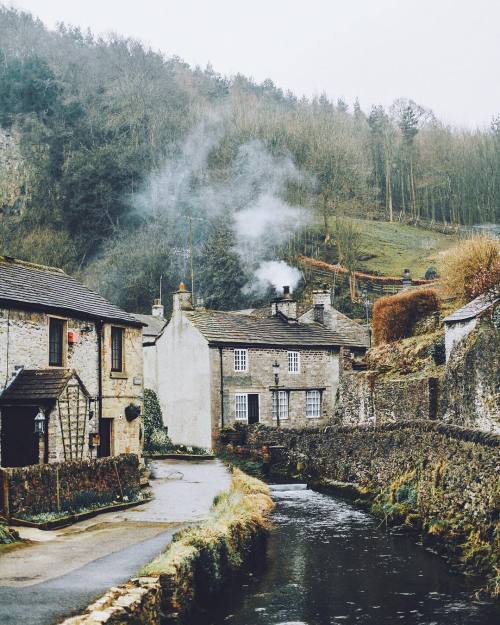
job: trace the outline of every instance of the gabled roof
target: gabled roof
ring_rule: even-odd
[[[47,368],[34,370],[22,369],[0,395],[0,406],[13,404],[24,405],[36,404],[54,400],[60,397],[66,386],[73,377],[77,379],[85,394],[89,395],[80,379],[73,369]]]
[[[37,265],[8,257],[0,256],[0,306],[15,306],[23,308],[62,312],[99,320],[113,321],[129,325],[140,326],[141,324],[135,317],[109,302],[104,298],[64,272],[60,269]]]
[[[348,340],[350,345],[357,346],[361,345],[367,348],[369,347],[369,336],[368,329],[345,315],[336,309],[329,307],[325,307],[324,312],[324,325],[328,328],[334,329]],[[314,319],[314,309],[311,308],[298,318],[305,323],[311,323]]]
[[[476,298],[444,319],[445,323],[463,321],[475,318],[500,301],[500,295],[496,292],[490,291]]]
[[[211,344],[228,344],[271,345],[306,347],[357,346],[364,347],[364,343],[358,341],[353,343],[351,339],[340,332],[333,331],[318,324],[289,323],[280,317],[256,318],[250,315],[208,310],[194,310],[182,312]]]
[[[153,340],[157,338],[160,334],[168,322],[162,317],[151,315],[133,313],[133,316],[140,322],[144,325],[143,330],[143,337],[149,339]]]

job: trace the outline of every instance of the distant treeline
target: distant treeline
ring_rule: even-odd
[[[498,221],[500,206],[500,118],[493,118],[489,130],[456,129],[441,123],[430,111],[409,100],[398,100],[388,110],[379,105],[365,112],[357,101],[351,106],[341,100],[334,102],[323,96],[310,100],[276,88],[270,79],[258,84],[240,75],[225,79],[210,69],[192,68],[177,58],[166,58],[133,40],[114,36],[105,40],[64,25],[52,32],[31,15],[8,8],[0,8],[0,123],[4,133],[16,138],[21,164],[17,170],[19,191],[16,197],[0,193],[0,246],[4,252],[62,266],[72,271],[86,267],[113,240],[121,241],[130,228],[147,227],[144,215],[138,215],[133,199],[149,174],[178,153],[187,133],[205,117],[220,118],[221,134],[210,155],[208,176],[215,180],[225,179],[241,145],[257,138],[274,156],[288,156],[308,180],[303,187],[294,180],[284,200],[317,210],[328,240],[330,217],[338,214],[463,224]],[[141,308],[149,298],[159,273],[153,267],[146,282],[127,303]],[[230,243],[219,219],[216,230],[226,249]]]

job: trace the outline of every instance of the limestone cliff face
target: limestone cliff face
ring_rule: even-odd
[[[21,211],[26,201],[27,173],[23,161],[20,150],[18,133],[14,130],[6,130],[0,127],[0,215],[8,213]]]
[[[465,339],[454,348],[447,364],[441,401],[441,412],[443,420],[457,425],[476,428],[500,434],[500,332],[493,323],[484,321]]]

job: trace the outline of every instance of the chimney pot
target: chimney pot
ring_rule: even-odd
[[[173,311],[184,310],[191,310],[193,309],[191,293],[187,289],[183,282],[181,282],[178,291],[174,293],[173,300]]]
[[[160,317],[163,318],[164,316],[164,307],[162,304],[160,299],[155,299],[152,308],[152,315],[156,317]]]

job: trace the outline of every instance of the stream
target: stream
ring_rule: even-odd
[[[489,602],[470,599],[475,585],[467,577],[451,572],[446,562],[417,543],[419,537],[385,532],[378,520],[348,502],[295,485],[289,491],[285,486],[273,487],[273,497],[277,504],[272,516],[273,527],[261,569],[251,573],[227,590],[210,610],[190,625],[328,625],[333,624],[358,625],[496,625],[500,623],[500,608]]]

